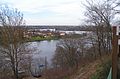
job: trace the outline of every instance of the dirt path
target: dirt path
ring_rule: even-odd
[[[94,62],[89,64],[84,67],[78,71],[78,73],[70,78],[71,79],[90,79],[91,75],[95,73],[97,68],[97,66],[100,62],[101,61],[96,61]]]

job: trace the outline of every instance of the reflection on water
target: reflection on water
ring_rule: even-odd
[[[56,49],[56,45],[58,42],[58,40],[54,40],[48,41],[44,40],[46,41],[34,42],[32,42],[30,43],[30,47],[34,49],[35,47],[35,51],[33,53],[33,59],[36,59],[48,57],[47,58],[48,63],[51,63],[51,60],[54,54]]]

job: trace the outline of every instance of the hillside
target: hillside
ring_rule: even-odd
[[[108,75],[111,65],[111,56],[103,56],[101,61],[101,59],[99,59],[95,60],[95,61],[88,64],[87,64],[81,68],[74,74],[67,79],[106,79]]]
[[[75,73],[68,77],[63,78],[66,79],[97,79],[100,77],[98,76],[99,74],[97,73],[101,72],[100,73],[102,72],[103,74],[104,69],[103,71],[104,68],[102,68],[103,64],[105,68],[107,66],[108,68],[109,66],[107,62],[110,60],[110,56],[106,56],[101,59],[105,61],[100,62],[102,61],[99,59],[96,60],[85,65],[84,65],[77,70],[76,73]],[[27,78],[22,78],[25,79],[46,79],[41,77],[42,78],[37,78],[29,77]],[[97,76],[94,74],[98,74]],[[104,79],[103,76],[102,79]],[[108,69],[109,71],[109,68]]]
[[[78,70],[77,73],[71,76],[70,79],[90,79],[92,75],[96,72],[98,65],[100,65],[100,60],[97,60],[93,62],[88,64],[89,65],[86,65]]]

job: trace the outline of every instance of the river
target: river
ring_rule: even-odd
[[[44,41],[40,41],[32,42],[30,44],[30,48],[31,46],[34,50],[35,48],[35,51],[33,51],[33,56],[32,56],[35,61],[37,58],[37,62],[39,58],[39,61],[41,58],[41,60],[43,59],[44,60],[45,56],[47,59],[47,61],[50,65],[51,61],[51,60],[54,54],[56,49],[56,44],[60,41],[58,40],[53,40],[49,41],[45,40]],[[40,61],[42,62],[43,62],[43,61]]]
[[[56,45],[59,41],[60,40],[53,40],[49,41],[45,40],[43,41],[30,42],[30,46],[33,50],[35,47],[35,51],[31,52],[33,53],[33,56],[32,56],[34,60],[34,62],[40,62],[38,63],[39,65],[41,61],[41,63],[44,63],[46,61],[44,60],[46,56],[48,64],[51,64],[51,58],[52,60],[54,53],[55,55]],[[64,31],[69,34],[69,33],[73,33],[73,32],[77,34],[80,34],[87,33],[87,31]]]

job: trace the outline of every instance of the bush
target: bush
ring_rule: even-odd
[[[99,66],[98,67],[98,68],[95,74],[93,75],[92,75],[91,79],[107,79],[111,66],[111,60],[108,60],[104,62]]]

